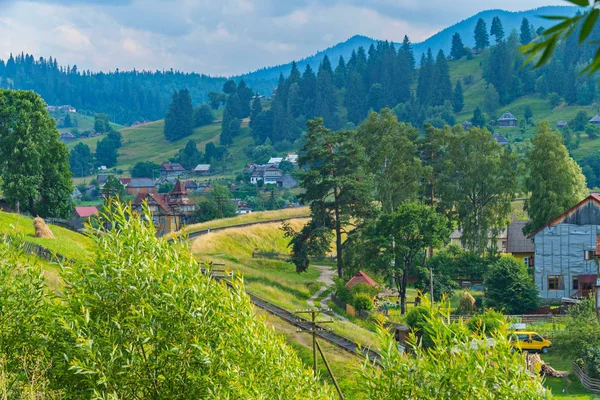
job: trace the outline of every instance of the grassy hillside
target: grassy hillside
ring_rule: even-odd
[[[281,222],[242,228],[232,228],[202,236],[194,240],[191,245],[191,250],[198,259],[222,263],[244,277],[247,290],[289,310],[307,309],[306,301],[323,285],[316,281],[321,273],[313,266],[303,273],[297,273],[293,265],[283,261],[252,258],[252,253],[255,249],[259,251],[271,251],[283,254],[289,254],[288,241],[281,229]],[[335,331],[366,346],[376,347],[376,340],[375,333],[350,322],[337,321],[331,326]],[[294,229],[298,230],[305,224],[307,220],[293,220],[289,223]]]

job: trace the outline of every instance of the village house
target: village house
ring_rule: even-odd
[[[291,163],[295,166],[299,165],[298,164],[298,155],[295,153],[287,153],[289,154],[285,157],[285,161],[287,161]]]
[[[507,247],[506,252],[518,259],[523,261],[526,266],[531,268],[534,267],[534,245],[532,240],[523,233],[523,229],[529,221],[512,221],[509,225],[507,231]]]
[[[277,167],[279,166],[279,165],[283,160],[283,158],[281,157],[271,157],[268,162],[267,164],[273,165]]]
[[[555,124],[557,124],[557,128],[560,129],[561,129],[565,128],[568,124],[568,122],[564,120],[560,120]]]
[[[282,171],[277,168],[276,166],[267,164],[268,165],[258,165],[254,166],[250,180],[251,184],[257,184],[259,180],[262,180],[264,184],[273,184],[277,185],[277,181],[282,175]]]
[[[161,176],[178,176],[183,174],[187,171],[178,163],[163,163],[159,168],[159,172]]]
[[[70,222],[72,226],[79,230],[84,228],[84,223],[88,222],[89,218],[100,213],[97,208],[93,206],[80,206],[75,208],[71,216]]]
[[[494,247],[499,253],[506,253],[507,249],[507,229],[503,227],[497,235],[494,235],[491,229],[488,233],[488,242],[487,246],[490,248]],[[459,229],[455,229],[450,236],[450,244],[455,245],[462,247],[462,231]]]
[[[64,105],[60,106],[60,112],[71,113],[76,113],[76,109],[72,106],[70,105]]]
[[[464,130],[469,131],[473,126],[472,122],[468,121],[465,121],[461,124]]]
[[[77,138],[70,132],[60,132],[59,141],[65,143],[75,140]]]
[[[189,181],[185,181],[184,186],[185,190],[189,192],[189,191],[193,191],[194,192],[198,190],[199,185],[194,181],[188,180]]]
[[[181,181],[177,180],[175,186],[171,192],[166,194],[154,193],[139,193],[133,203],[134,210],[140,213],[143,213],[143,205],[146,201],[154,225],[157,231],[157,235],[162,236],[180,230],[186,225],[191,222],[195,208],[195,203],[187,197],[187,193]]]
[[[153,181],[149,178],[130,178],[128,182],[124,183],[122,179],[121,183],[125,186],[126,193],[130,195],[136,195],[142,193],[156,193],[156,187]]]
[[[600,125],[600,113],[598,113],[588,121],[591,124],[596,125]]]
[[[96,179],[96,183],[97,181],[98,188],[102,188],[106,182],[109,176],[113,174],[100,173],[102,174],[97,174]]]
[[[501,135],[494,133],[492,136],[496,141],[499,144],[504,147],[504,146],[509,145],[509,140],[505,137]]]
[[[195,175],[209,175],[210,173],[210,164],[198,164],[194,169],[193,171]]]
[[[505,112],[498,120],[500,128],[501,127],[513,127],[517,126],[517,119],[509,112]]]
[[[297,185],[297,181],[291,175],[287,174],[283,174],[282,176],[277,179],[277,186],[281,188],[295,188]]]
[[[252,213],[252,208],[244,201],[240,199],[232,199],[236,206],[236,214],[239,215],[243,215]]]
[[[533,238],[535,252],[534,279],[541,298],[546,299],[559,299],[572,296],[585,297],[592,291],[595,285],[598,272],[598,266],[595,260],[600,232],[600,195],[592,194],[553,220],[547,223],[527,237]]]

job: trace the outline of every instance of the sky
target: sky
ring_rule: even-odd
[[[215,76],[231,76],[305,57],[359,34],[382,40],[401,41],[406,33],[413,42],[420,42],[444,28],[483,10],[498,8],[513,11],[525,10],[546,5],[566,5],[566,1],[552,0],[331,0],[38,0],[34,1],[0,0],[0,58],[6,59],[10,53],[26,52],[38,57],[56,57],[61,65],[77,65],[79,70],[88,69],[95,71],[172,69],[209,74]]]

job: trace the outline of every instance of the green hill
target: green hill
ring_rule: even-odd
[[[126,172],[136,163],[142,161],[151,161],[159,164],[174,156],[190,140],[194,140],[201,152],[208,141],[218,143],[222,125],[219,120],[212,124],[195,129],[191,136],[169,143],[163,136],[164,121],[162,120],[120,130],[123,136],[123,146],[119,150],[119,159],[116,168]],[[471,118],[475,107],[483,105],[487,83],[483,78],[483,63],[489,49],[481,54],[470,59],[464,58],[457,61],[449,61],[451,79],[453,87],[459,79],[463,85],[465,107],[456,117],[457,124]],[[538,95],[529,95],[520,97],[495,111],[497,116],[509,110],[517,119],[523,119],[526,106],[531,106],[534,121],[547,120],[554,129],[558,120],[572,120],[579,111],[586,111],[590,117],[596,113],[594,106],[569,106],[565,102],[553,108],[548,99]],[[227,177],[234,176],[249,160],[244,152],[245,148],[253,143],[248,126],[248,120],[243,120],[241,134],[234,139],[234,144],[229,148],[232,158],[226,169],[235,171],[227,174]],[[523,133],[519,128],[495,128],[495,132],[508,137],[519,153],[528,149],[528,141],[535,132],[535,127],[528,126]],[[600,148],[600,139],[591,140],[582,134],[581,145],[572,154],[579,161]],[[68,148],[72,148],[79,142],[87,143],[93,151],[101,137],[94,137],[68,143]],[[217,119],[223,113],[218,110]]]

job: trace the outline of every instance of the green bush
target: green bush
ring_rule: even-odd
[[[416,337],[419,338],[421,343],[424,347],[428,347],[433,345],[433,341],[428,332],[427,326],[431,318],[431,311],[429,307],[425,306],[418,306],[412,308],[408,310],[405,320],[407,325],[411,328],[411,331],[415,333]]]
[[[501,334],[492,335],[495,345],[490,345],[486,335],[474,334],[467,329],[462,322],[448,322],[447,313],[441,309],[436,309],[425,321],[434,345],[427,348],[418,345],[418,341],[413,339],[409,340],[408,347],[412,355],[407,355],[399,352],[392,334],[383,327],[379,329],[380,343],[381,368],[374,368],[366,361],[362,367],[363,386],[367,391],[366,397],[373,400],[396,399],[419,399],[424,400],[451,399],[477,399],[481,400],[504,399],[520,399],[539,400],[548,398],[548,394],[542,386],[542,377],[528,373],[521,353],[513,352],[506,336]],[[425,316],[425,311],[419,312],[419,316]]]
[[[503,256],[491,266],[485,278],[484,283],[486,289],[484,303],[486,307],[493,308],[497,310],[503,310],[508,314],[520,314],[531,311],[537,308],[539,302],[537,289],[534,282],[529,275],[527,268],[523,262],[511,256]]]
[[[502,326],[505,322],[505,318],[503,314],[497,311],[493,310],[489,310],[484,313],[473,316],[468,322],[467,326],[471,332],[478,334],[484,334],[490,336],[498,331]]]
[[[365,293],[357,293],[353,296],[352,300],[352,304],[355,309],[359,311],[370,311],[373,307],[373,302],[372,297]]]

